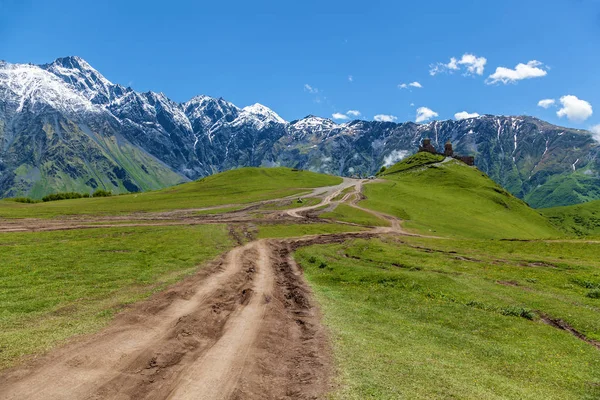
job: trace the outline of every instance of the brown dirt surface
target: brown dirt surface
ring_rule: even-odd
[[[260,240],[238,247],[200,272],[122,313],[102,332],[81,338],[21,367],[10,369],[0,376],[0,397],[4,399],[311,399],[321,397],[329,389],[330,357],[327,337],[321,324],[319,312],[311,298],[310,291],[290,254],[294,246],[288,241]],[[331,235],[327,238],[308,240],[304,243],[343,240],[343,235]]]

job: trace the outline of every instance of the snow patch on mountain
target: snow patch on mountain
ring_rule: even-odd
[[[236,119],[232,122],[232,126],[237,127],[244,124],[249,124],[260,130],[271,124],[287,124],[287,122],[276,113],[262,104],[256,103],[256,104],[249,106],[243,108]]]
[[[40,66],[40,68],[47,70],[74,88],[88,99],[97,104],[105,104],[111,101],[115,97],[113,94],[115,85],[107,79],[84,60],[78,57],[67,57],[56,59],[53,63]]]
[[[18,64],[2,63],[0,67],[0,97],[10,105],[16,108],[16,112],[21,112],[27,109],[33,112],[39,111],[42,107],[47,106],[71,114],[85,112],[98,112],[103,110],[96,106],[86,97],[54,74],[45,70],[38,66],[27,64]]]

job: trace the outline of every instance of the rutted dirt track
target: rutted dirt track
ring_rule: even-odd
[[[3,399],[282,399],[313,399],[328,391],[329,357],[326,337],[319,323],[318,313],[311,301],[309,291],[290,255],[292,245],[284,241],[260,240],[235,249],[216,264],[123,313],[104,331],[57,350],[26,367],[12,370],[0,378],[0,394]],[[340,240],[333,235],[330,240]]]
[[[291,255],[293,249],[311,244],[341,242],[350,238],[375,236],[396,229],[395,223],[391,228],[381,228],[366,232],[310,236],[297,239],[254,241],[236,248],[198,273],[122,313],[103,331],[72,342],[34,361],[0,375],[0,398],[37,400],[64,399],[313,399],[322,397],[329,390],[330,358],[327,337],[321,325],[318,310],[313,304],[309,289]],[[346,181],[341,185],[326,189],[321,204],[291,213],[273,213],[271,218],[305,219],[301,213],[329,203],[346,188],[354,186],[356,191],[345,196],[345,201],[360,194],[360,183]],[[163,221],[170,224],[179,221]]]

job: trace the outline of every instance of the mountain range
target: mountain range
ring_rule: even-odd
[[[119,193],[157,189],[241,166],[285,166],[346,176],[375,174],[382,166],[391,164],[416,151],[422,138],[431,138],[433,145],[442,151],[445,141],[452,141],[456,153],[475,156],[476,166],[511,192],[535,207],[546,207],[579,203],[600,198],[600,145],[588,131],[559,127],[532,117],[487,115],[461,120],[436,121],[425,124],[384,122],[357,120],[341,124],[312,115],[289,122],[264,105],[258,104],[241,108],[221,98],[198,96],[184,103],[177,103],[161,93],[149,92],[141,93],[108,80],[80,57],[65,57],[43,65],[0,63],[0,197],[28,196],[38,198],[50,193],[62,191],[89,192],[99,188]]]

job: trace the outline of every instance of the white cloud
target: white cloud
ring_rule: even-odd
[[[466,66],[467,70],[467,74],[474,75],[474,74],[479,75],[483,75],[484,70],[487,60],[485,57],[478,57],[474,55],[470,54],[464,54],[458,64]]]
[[[437,74],[446,72],[451,73],[459,70],[464,66],[466,69],[465,75],[483,75],[484,70],[488,60],[484,57],[478,57],[469,53],[464,53],[460,60],[454,57],[451,58],[449,63],[438,63],[430,65],[430,75],[434,76]]]
[[[451,70],[458,70],[460,69],[457,64],[457,59],[453,57],[452,57],[449,63],[445,65],[445,67]]]
[[[426,107],[420,107],[417,109],[416,116],[416,122],[418,123],[427,121],[433,118],[438,116],[438,113],[437,113],[430,109]]]
[[[397,120],[398,119],[397,117],[392,115],[379,114],[374,116],[374,120],[380,122],[393,122]]]
[[[418,88],[422,88],[423,87],[419,82],[415,81],[407,84],[406,83],[400,84],[398,86],[399,89],[406,89],[410,87]]]
[[[349,82],[353,82],[353,76],[352,75],[348,75],[348,80]]]
[[[348,110],[346,114],[349,116],[356,117],[360,116],[361,114],[361,112],[357,110]]]
[[[555,105],[556,101],[553,99],[543,99],[539,101],[537,105],[540,107],[547,109],[550,107]]]
[[[413,107],[416,105],[414,103],[410,103],[410,106]]]
[[[489,84],[501,83],[506,84],[511,83],[515,83],[520,80],[547,76],[547,71],[543,68],[543,64],[533,59],[526,64],[520,63],[513,69],[502,67],[497,67],[496,71],[486,79],[486,83]]]
[[[339,120],[346,120],[350,118],[346,115],[341,113],[333,113],[332,116],[334,119]]]
[[[388,167],[400,161],[407,156],[409,152],[405,150],[392,150],[392,151],[389,155],[384,157],[384,166]]]
[[[312,94],[315,94],[319,93],[319,89],[308,84],[305,84],[304,87],[304,91],[306,91]]]
[[[477,113],[469,113],[466,111],[462,111],[464,112],[459,112],[454,115],[456,120],[461,120],[468,119],[472,118],[479,117],[479,114]]]
[[[593,126],[590,129],[591,133],[592,131],[592,136],[596,141],[600,143],[600,124]]]
[[[582,122],[589,118],[593,113],[592,107],[590,103],[584,100],[582,100],[573,95],[567,95],[560,98],[560,103],[562,104],[562,108],[557,112],[557,116],[561,118],[565,116],[570,120],[576,122]]]
[[[592,132],[592,136],[596,142],[600,143],[600,123],[599,125],[595,125],[590,128],[590,132]]]

